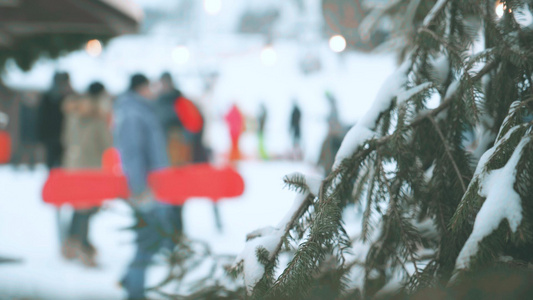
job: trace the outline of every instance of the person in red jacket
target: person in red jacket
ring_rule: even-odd
[[[203,116],[200,111],[193,102],[186,98],[175,86],[171,74],[166,72],[161,76],[160,83],[161,90],[157,102],[157,109],[158,117],[165,130],[169,159],[171,166],[177,166],[192,162],[204,162],[208,160],[207,152],[202,143],[204,125]]]
[[[235,161],[241,159],[242,156],[239,147],[239,143],[240,137],[244,129],[244,118],[242,114],[236,104],[233,105],[226,115],[225,119],[228,125],[231,141],[231,149],[229,157],[230,161]]]
[[[7,127],[9,118],[8,119],[8,115],[0,111],[0,164],[7,163],[9,162],[11,154],[11,139],[9,134],[3,130]]]

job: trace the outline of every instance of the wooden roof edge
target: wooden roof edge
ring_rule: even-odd
[[[96,0],[122,13],[136,22],[140,24],[144,18],[144,13],[142,9],[139,5],[134,2],[130,0]]]

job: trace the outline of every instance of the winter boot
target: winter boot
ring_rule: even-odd
[[[71,260],[77,257],[79,252],[80,252],[81,244],[78,240],[71,238],[67,238],[69,239],[66,239],[62,246],[61,251],[62,256],[67,260]]]

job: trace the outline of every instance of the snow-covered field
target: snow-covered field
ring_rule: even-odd
[[[60,256],[56,221],[56,209],[43,203],[40,197],[40,191],[47,174],[43,167],[34,172],[25,170],[15,171],[10,167],[0,167],[0,257],[20,258],[22,262],[10,264],[0,264],[0,299],[119,299],[125,296],[117,283],[133,253],[133,232],[120,229],[132,224],[133,220],[127,206],[119,201],[111,201],[92,219],[90,237],[99,251],[98,261],[100,265],[97,269],[88,269],[80,263],[64,261]],[[216,254],[236,254],[243,249],[247,233],[257,228],[277,224],[293,204],[294,193],[285,189],[282,180],[283,176],[294,171],[309,173],[317,173],[312,166],[300,163],[288,162],[242,162],[238,168],[245,180],[246,188],[245,192],[241,197],[222,201],[219,208],[223,224],[223,232],[219,233],[216,228],[213,213],[212,203],[203,199],[194,199],[187,202],[184,209],[185,229],[189,238],[207,241]],[[148,282],[155,284],[160,278],[160,272],[152,272]]]

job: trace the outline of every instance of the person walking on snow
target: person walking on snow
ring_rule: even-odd
[[[107,102],[109,98],[104,86],[98,82],[94,82],[89,87],[88,91],[85,95],[68,97],[63,104],[63,110],[65,114],[65,125],[62,139],[65,151],[63,159],[63,167],[70,170],[83,169],[100,169],[102,165],[102,155],[112,144],[111,132],[108,127],[107,116],[103,103]],[[81,209],[75,210],[68,231],[68,236],[62,246],[62,255],[67,259],[79,258],[86,266],[93,267],[97,266],[95,258],[97,250],[89,240],[89,221],[91,217],[98,209]]]
[[[290,133],[292,137],[293,145],[293,151],[295,159],[301,159],[302,154],[301,151],[301,111],[296,101],[294,99],[293,103],[293,107],[291,115],[290,126]]]
[[[27,94],[22,95],[22,96],[19,108],[19,145],[17,150],[13,159],[13,164],[18,167],[24,160],[27,156],[27,162],[30,170],[33,170],[37,161],[38,143],[37,129],[38,107],[39,107],[38,98]]]
[[[126,175],[131,195],[129,202],[133,208],[138,222],[135,227],[137,235],[136,244],[136,253],[121,282],[128,294],[128,299],[145,299],[145,281],[146,271],[154,255],[163,248],[171,249],[175,244],[181,235],[182,228],[178,228],[172,221],[179,218],[172,207],[155,201],[153,194],[147,183],[148,174],[153,171],[165,168],[169,166],[166,150],[166,143],[164,131],[156,114],[155,99],[148,80],[143,74],[136,74],[131,79],[129,91],[118,98],[115,104],[114,125],[114,143],[120,154],[124,173]]]
[[[267,111],[266,107],[264,103],[261,103],[260,108],[258,119],[258,132],[259,150],[260,158],[264,160],[268,160],[268,155],[266,150],[265,147],[265,129],[267,117]]]
[[[63,127],[64,114],[62,110],[62,105],[65,98],[73,92],[70,82],[70,78],[68,73],[56,73],[53,80],[53,84],[50,90],[43,95],[39,105],[37,126],[39,140],[44,144],[46,151],[46,164],[49,169],[60,167],[63,154],[63,146],[61,142],[61,138]]]
[[[229,128],[230,137],[231,141],[231,147],[229,159],[232,162],[240,160],[242,157],[239,146],[239,142],[241,134],[244,130],[244,117],[239,109],[236,104],[233,104],[231,108],[226,115],[225,118]]]

